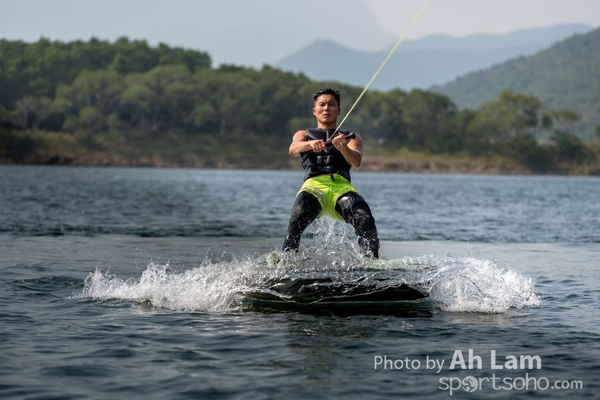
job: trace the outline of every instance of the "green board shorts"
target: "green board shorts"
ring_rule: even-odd
[[[347,179],[337,174],[331,175],[321,175],[309,178],[303,184],[297,194],[307,192],[315,196],[318,200],[322,209],[320,216],[326,216],[343,222],[342,218],[335,209],[336,203],[341,196],[349,192],[359,193]]]

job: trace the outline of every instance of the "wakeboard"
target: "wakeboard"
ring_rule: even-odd
[[[348,282],[339,282],[330,277],[310,278],[299,277],[295,278],[288,277],[268,285],[261,289],[255,289],[244,294],[251,302],[253,308],[257,309],[290,310],[304,312],[332,314],[336,315],[377,314],[396,315],[405,317],[416,316],[429,316],[428,307],[421,301],[428,297],[427,293],[405,284],[382,288],[361,280]]]

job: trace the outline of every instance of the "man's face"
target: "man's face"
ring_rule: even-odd
[[[314,104],[313,113],[319,123],[326,125],[335,124],[339,115],[341,110],[338,105],[337,101],[333,95],[327,94],[323,94],[316,99]]]

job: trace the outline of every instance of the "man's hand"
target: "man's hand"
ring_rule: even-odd
[[[318,153],[326,150],[327,144],[322,140],[311,140],[309,142],[311,146],[312,151],[316,153]]]
[[[353,132],[347,135],[341,134],[336,136],[332,139],[332,143],[335,148],[339,150],[348,163],[355,167],[360,167],[362,160],[363,153],[362,152],[362,148],[363,144],[362,140],[358,134]]]
[[[341,134],[340,134],[336,136],[331,140],[331,142],[334,147],[343,153],[344,151],[348,149],[348,139],[345,135]]]

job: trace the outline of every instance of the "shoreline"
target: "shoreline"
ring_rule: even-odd
[[[128,143],[120,134],[98,134],[92,139],[67,133],[38,131],[12,132],[7,137],[3,147],[0,142],[0,165],[54,165],[180,168],[251,169],[278,170],[296,170],[301,168],[299,158],[288,156],[287,143],[265,141],[258,137],[247,137],[243,142],[238,136],[225,141],[207,138],[203,141],[194,141],[187,137],[167,137],[154,140],[140,140]],[[371,144],[364,147],[365,153],[361,167],[354,170],[376,172],[461,174],[591,176],[600,176],[600,145],[590,145],[588,150],[590,155],[587,160],[566,162],[557,158],[544,163],[532,162],[528,165],[515,154],[498,154],[474,155],[465,151],[445,154],[411,150],[406,147],[385,147]]]
[[[475,159],[462,159],[458,160],[451,157],[436,157],[430,160],[425,157],[420,160],[404,160],[400,157],[376,156],[365,156],[363,164],[353,171],[367,172],[456,174],[523,175],[576,176],[600,176],[600,168],[590,168],[575,170],[571,168],[566,170],[543,173],[529,170],[523,166],[501,160],[494,162],[485,162]],[[294,158],[287,160],[274,160],[270,163],[253,162],[254,160],[235,161],[221,160],[216,161],[200,160],[168,160],[161,157],[144,157],[132,159],[115,155],[105,155],[99,158],[94,157],[81,159],[70,157],[53,156],[49,158],[16,162],[0,158],[0,165],[76,166],[95,167],[136,167],[171,168],[226,169],[300,170],[298,159]]]

